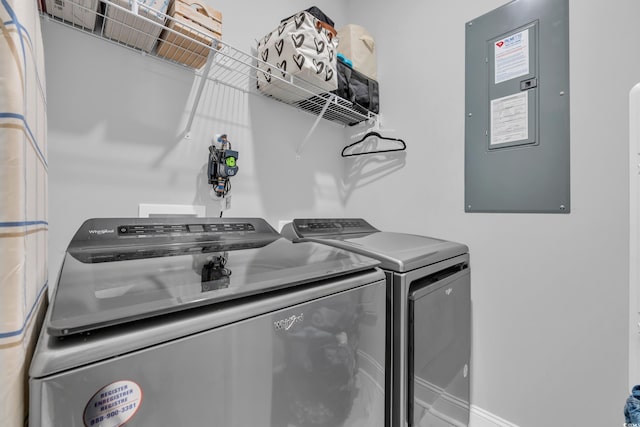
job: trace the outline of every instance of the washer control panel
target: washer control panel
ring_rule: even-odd
[[[174,235],[191,235],[211,233],[224,233],[251,232],[255,231],[255,227],[249,223],[202,223],[198,224],[145,224],[123,225],[118,226],[118,235],[135,235],[142,236],[171,234]]]
[[[165,217],[163,218],[95,218],[85,221],[76,233],[71,242],[69,247],[73,249],[82,248],[108,247],[126,245],[131,245],[135,240],[141,244],[155,244],[160,245],[208,241],[269,240],[275,240],[281,237],[263,218],[219,218]]]

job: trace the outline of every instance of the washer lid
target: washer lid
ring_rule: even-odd
[[[186,309],[259,294],[292,286],[303,284],[375,267],[379,262],[369,258],[313,243],[302,245],[294,244],[283,238],[262,219],[204,218],[94,219],[85,222],[69,245],[52,302],[50,319],[46,331],[55,336],[87,331]]]
[[[381,268],[398,272],[405,272],[433,264],[437,262],[463,254],[468,253],[468,247],[462,244],[424,236],[401,233],[379,231],[363,220],[350,218],[352,219],[293,219],[293,228],[302,241],[313,241],[323,243],[375,258],[381,261]],[[323,221],[329,225],[323,226]],[[326,234],[321,230],[327,230]]]

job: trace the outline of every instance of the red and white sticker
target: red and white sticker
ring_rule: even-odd
[[[495,42],[494,55],[495,85],[530,73],[529,33],[528,29],[518,32]]]
[[[84,424],[88,427],[118,427],[123,425],[131,419],[141,406],[143,395],[141,388],[137,383],[127,380],[120,380],[107,385],[96,392],[87,404],[84,411]]]

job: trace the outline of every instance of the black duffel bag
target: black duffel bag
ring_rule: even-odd
[[[379,111],[379,87],[378,82],[353,69],[346,64],[341,56],[337,57],[337,66],[338,88],[334,93],[340,97],[352,102],[357,110],[366,110],[377,114]]]
[[[309,8],[304,11],[308,12],[316,18],[332,27],[334,27],[334,21],[320,10],[317,6],[313,6]],[[281,22],[284,22],[288,20],[295,15],[292,15],[288,17],[281,20]]]

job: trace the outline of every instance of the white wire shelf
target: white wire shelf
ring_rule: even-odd
[[[258,67],[259,63],[266,64],[255,56],[235,48],[216,37],[211,32],[135,2],[131,9],[129,0],[39,0],[46,9],[42,11],[42,17],[137,52],[182,67],[198,70],[203,76],[187,126],[188,133],[198,105],[204,82],[210,80],[244,92],[263,95],[326,120],[344,125],[350,125],[375,119],[377,115],[336,95],[324,91],[298,77],[269,65],[274,71],[268,74],[272,81],[277,83],[279,91],[293,95],[284,99],[261,92],[257,88],[258,72],[263,73]]]

